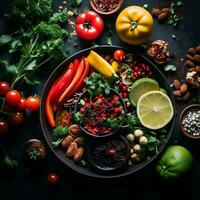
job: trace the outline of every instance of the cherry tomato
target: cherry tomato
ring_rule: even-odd
[[[114,53],[114,59],[117,61],[123,61],[121,60],[125,59],[125,52],[123,50],[119,49],[117,50],[115,50]]]
[[[9,119],[9,123],[14,126],[19,126],[23,124],[24,122],[24,118],[25,120],[24,114],[21,112],[15,112],[17,113],[13,113]]]
[[[40,105],[40,99],[39,98],[34,96],[31,96],[27,98],[26,101],[26,108],[31,111],[35,111],[39,109]]]
[[[7,121],[3,119],[0,119],[0,135],[6,134],[8,132],[9,128]]]
[[[17,110],[20,111],[24,111],[26,108],[26,100],[23,96],[20,100],[19,105],[18,103]]]
[[[0,96],[5,96],[8,91],[9,87],[10,87],[8,83],[3,81],[0,81]]]
[[[56,185],[60,182],[60,178],[58,174],[54,173],[52,173],[47,176],[47,180],[50,185]]]
[[[96,12],[92,11],[86,11],[78,16],[76,22],[75,29],[78,36],[86,40],[93,40],[97,38],[102,32],[104,27],[104,23],[102,19]]]
[[[11,90],[7,92],[6,95],[6,102],[10,105],[16,106],[20,103],[21,97],[20,93],[16,90]]]

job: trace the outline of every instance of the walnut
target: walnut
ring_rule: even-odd
[[[154,59],[154,61],[158,64],[162,64],[166,63],[169,57],[168,43],[162,40],[158,40],[154,41],[151,45],[151,47],[147,50],[147,54]]]
[[[200,74],[196,71],[190,71],[192,72],[187,72],[186,77],[187,82],[193,87],[196,88],[200,88]]]

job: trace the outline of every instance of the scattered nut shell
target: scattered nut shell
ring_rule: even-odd
[[[108,63],[111,58],[111,55],[110,54],[106,54],[104,57],[104,58]]]
[[[181,86],[181,84],[179,80],[174,80],[173,85],[176,90],[179,90]]]
[[[176,97],[181,97],[182,95],[181,90],[175,90],[174,92],[173,90],[173,95]]]
[[[68,157],[71,157],[75,155],[77,151],[78,147],[76,143],[74,142],[72,142],[68,148],[66,153]]]
[[[166,18],[167,20],[168,14],[169,13],[161,13],[158,17],[158,19],[160,22],[165,20]]]
[[[188,50],[188,54],[192,55],[192,56],[196,54],[196,49],[194,48],[189,48]]]
[[[78,148],[74,156],[74,160],[75,162],[79,162],[83,156],[84,150],[81,146],[80,148]]]
[[[74,139],[75,138],[70,135],[69,135],[63,139],[61,143],[61,147],[64,149],[67,149],[74,140]]]
[[[188,89],[188,88],[187,84],[182,84],[180,88],[181,93],[186,93]]]
[[[189,60],[187,60],[186,63],[186,65],[190,67],[194,67],[195,66],[194,63]]]

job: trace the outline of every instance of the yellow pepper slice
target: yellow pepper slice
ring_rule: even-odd
[[[91,66],[92,67],[97,71],[104,75],[104,76],[109,77],[113,76],[115,73],[115,71],[109,63],[102,57],[97,53],[95,51],[91,50],[89,55],[88,55],[86,59],[87,59],[88,62]]]

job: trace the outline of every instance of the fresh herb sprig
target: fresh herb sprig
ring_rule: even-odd
[[[17,55],[20,59],[16,63],[12,64],[6,60],[1,61],[1,65],[4,72],[4,74],[9,74],[12,78],[11,83],[13,88],[18,82],[24,81],[28,84],[37,84],[40,82],[36,79],[35,74],[36,70],[45,63],[50,60],[59,62],[61,60],[66,56],[64,49],[65,38],[67,37],[67,31],[60,26],[65,23],[67,19],[67,10],[63,10],[62,12],[53,14],[52,5],[52,0],[45,0],[47,6],[44,6],[42,2],[41,8],[37,8],[42,1],[31,1],[33,0],[21,1],[17,0],[8,18],[13,21],[17,23],[18,21],[19,27],[10,35],[4,35],[0,37],[0,46],[8,44],[9,48],[9,53],[15,57]],[[26,5],[27,9],[21,9]],[[31,16],[35,16],[34,20]],[[26,19],[23,19],[25,15]]]

